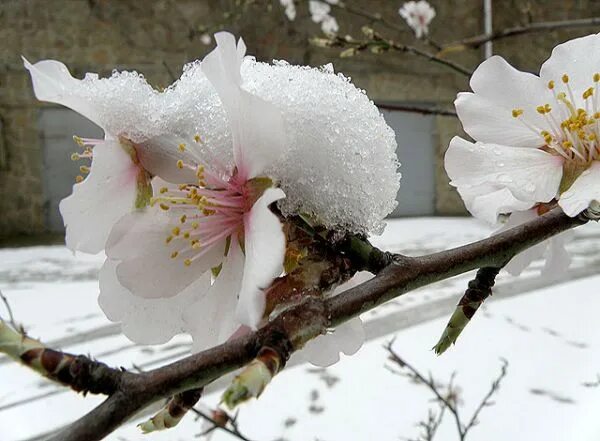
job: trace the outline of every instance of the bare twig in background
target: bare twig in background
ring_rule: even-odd
[[[212,417],[200,410],[193,408],[192,411],[194,413],[200,418],[212,424],[212,426],[199,435],[205,435],[215,430],[222,430],[243,441],[253,441],[240,432],[237,422],[237,415],[231,418],[225,412],[218,409],[214,411]],[[231,428],[227,426],[231,426]]]
[[[379,109],[401,111],[423,114],[424,115],[433,115],[450,116],[457,117],[457,113],[453,110],[441,109],[437,107],[427,107],[396,104],[378,103],[376,104]]]
[[[165,399],[190,389],[200,388],[220,377],[251,362],[263,347],[288,346],[294,351],[300,348],[304,342],[358,315],[412,290],[477,268],[502,266],[516,254],[552,236],[585,223],[590,219],[597,220],[596,213],[591,211],[572,219],[557,208],[531,221],[486,239],[446,251],[420,257],[390,256],[375,249],[367,242],[358,238],[342,241],[346,253],[355,255],[352,260],[365,269],[373,265],[373,271],[379,273],[372,279],[340,294],[326,299],[310,296],[280,314],[258,330],[223,344],[153,370],[136,374],[106,369],[107,375],[115,380],[115,390],[107,391],[110,395],[103,403],[50,439],[57,441],[90,441],[102,439],[139,411],[157,400]],[[348,264],[347,256],[340,263]],[[97,381],[105,379],[101,375]]]
[[[463,422],[459,410],[459,395],[458,388],[454,386],[455,373],[451,377],[449,383],[445,386],[435,381],[431,374],[425,375],[400,356],[393,348],[394,339],[384,346],[389,354],[389,360],[398,366],[399,370],[388,369],[395,374],[405,376],[417,384],[425,386],[435,395],[436,401],[440,407],[437,417],[430,408],[427,419],[418,424],[424,431],[421,436],[422,441],[432,441],[442,421],[446,409],[452,414],[456,427],[458,438],[461,441],[465,441],[472,428],[478,424],[479,415],[484,408],[494,404],[491,399],[498,390],[507,373],[508,361],[502,358],[500,372],[493,381],[488,391],[484,396],[467,422]]]
[[[9,317],[9,322],[11,326],[12,326],[14,330],[19,331],[19,329],[22,333],[23,329],[16,323],[12,309],[9,303],[7,298],[4,295],[0,289],[0,298],[5,306],[5,308]]]
[[[349,36],[344,37],[334,36],[323,38],[314,38],[310,41],[317,47],[334,47],[345,48],[340,54],[341,58],[349,57],[368,50],[374,53],[380,53],[392,51],[407,53],[423,58],[427,60],[444,66],[464,76],[470,77],[474,71],[450,60],[445,59],[435,53],[426,51],[415,46],[408,45],[383,37],[370,28],[367,27],[362,29],[366,38],[359,39]]]
[[[524,25],[508,28],[494,32],[490,34],[484,34],[466,38],[456,42],[448,44],[443,46],[444,49],[452,47],[461,47],[477,48],[487,42],[530,33],[548,31],[559,29],[592,26],[600,25],[600,17],[593,17],[580,19],[545,22],[531,23]]]

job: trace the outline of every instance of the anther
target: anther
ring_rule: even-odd
[[[523,114],[523,109],[513,109],[512,112],[512,116],[515,118],[517,118]]]
[[[173,258],[173,259],[177,257],[179,253],[178,251],[175,251],[171,253],[171,258]]]
[[[182,152],[184,152],[186,147],[184,143],[181,143],[178,145],[178,149]]]
[[[81,173],[88,173],[90,172],[90,168],[86,166],[80,166],[79,170],[80,170]]]
[[[71,160],[73,161],[77,161],[77,160],[81,159],[80,155],[77,153],[73,153],[71,156]]]
[[[201,138],[199,134],[196,134],[194,137],[194,141],[197,143],[200,143],[201,142]]]
[[[569,76],[567,74],[563,74],[562,78],[561,78],[563,83],[567,84],[569,81]]]
[[[172,229],[172,233],[174,236],[178,236],[180,233],[180,229],[179,227],[175,227]]]
[[[548,89],[553,90],[555,86],[555,82],[552,80],[550,80],[547,85]]]
[[[583,99],[587,99],[593,95],[594,89],[591,87],[590,86],[582,95]]]
[[[598,82],[600,82],[600,73],[595,73],[593,76],[593,81],[597,83]]]
[[[192,262],[191,259],[188,258],[184,260],[185,267],[186,266],[190,267],[188,266],[190,266]]]
[[[75,178],[76,183],[80,183],[84,180],[83,176],[79,175]]]
[[[162,210],[166,211],[170,209],[171,208],[167,205],[163,203],[160,203],[159,206]]]
[[[182,160],[178,160],[177,163],[177,167],[180,169],[182,169],[184,164],[183,165],[183,161]]]
[[[167,187],[163,187],[162,188],[161,187],[159,191],[162,195],[163,194],[167,192],[168,192],[168,188]]]
[[[78,136],[74,135],[73,138],[74,142],[78,145],[82,147],[84,146],[84,143],[82,138]]]
[[[165,239],[165,243],[168,244],[173,240],[173,236],[169,236]]]
[[[180,221],[182,224],[186,222],[187,217],[185,214],[180,217]]]

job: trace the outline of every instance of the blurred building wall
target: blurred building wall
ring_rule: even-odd
[[[0,0],[0,237],[16,234],[32,234],[46,232],[50,225],[48,210],[55,209],[48,205],[48,175],[43,168],[55,159],[53,151],[42,151],[42,145],[48,145],[47,117],[39,110],[57,108],[35,101],[29,78],[22,66],[21,54],[33,62],[49,58],[62,60],[77,78],[90,71],[108,76],[113,68],[139,70],[156,87],[165,87],[179,74],[184,63],[201,57],[212,48],[201,43],[197,26],[225,23],[225,28],[243,36],[251,54],[262,60],[280,58],[295,63],[318,65],[332,61],[336,69],[348,75],[376,101],[450,106],[458,90],[468,90],[467,80],[446,68],[405,54],[362,54],[352,58],[338,59],[339,50],[312,47],[307,42],[309,37],[320,34],[319,27],[310,21],[305,1],[299,2],[297,19],[292,23],[287,20],[277,0],[272,0],[270,9],[253,6],[240,13],[227,14],[238,0],[225,1],[201,0]],[[600,2],[592,0],[493,1],[495,30],[517,25],[530,16],[536,21],[572,19],[600,15]],[[599,31],[591,27],[526,35],[495,42],[493,52],[502,55],[521,69],[536,71],[553,46],[572,37]],[[431,27],[434,40],[446,42],[481,33],[483,27],[482,0],[431,0],[438,13]],[[458,197],[448,184],[443,168],[442,158],[450,138],[460,132],[460,124],[454,117],[433,117],[434,175],[433,205],[437,214],[464,214],[464,208]],[[378,12],[403,27],[397,10],[403,1],[377,0],[348,0],[347,4],[371,13]],[[359,35],[365,20],[342,12],[335,12],[342,35],[349,33]],[[473,50],[452,55],[452,59],[474,68],[482,58],[482,50]],[[411,41],[411,34],[406,26],[404,31],[391,30],[386,34],[401,41]]]

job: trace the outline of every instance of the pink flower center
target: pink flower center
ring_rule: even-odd
[[[243,179],[235,170],[230,176],[221,176],[216,173],[210,172],[202,166],[194,166],[184,163],[180,160],[177,164],[179,168],[189,168],[196,172],[197,182],[193,184],[182,184],[178,186],[164,187],[159,190],[160,195],[152,199],[151,204],[158,204],[161,209],[170,211],[178,225],[172,226],[165,240],[167,244],[178,243],[175,251],[170,254],[172,258],[182,257],[185,265],[189,266],[196,260],[235,235],[240,236],[244,230],[244,216],[251,208],[254,202],[253,192],[248,180]]]

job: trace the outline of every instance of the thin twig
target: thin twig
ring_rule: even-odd
[[[330,6],[335,9],[342,10],[354,15],[362,17],[368,19],[372,23],[379,23],[383,26],[387,28],[398,32],[402,34],[412,32],[407,26],[399,25],[392,21],[387,20],[382,14],[378,13],[371,13],[363,9],[356,8],[349,6],[345,3],[340,2],[336,4],[330,3]]]
[[[240,432],[238,426],[235,422],[235,418],[229,421],[232,427],[232,430],[225,425],[221,424],[203,412],[195,408],[193,408],[190,410],[198,416],[214,425],[206,431],[201,434],[204,435],[218,429],[222,430],[239,439],[243,441],[252,441]]]
[[[531,23],[524,25],[517,26],[497,31],[490,34],[483,34],[467,38],[443,46],[446,48],[464,46],[464,47],[477,48],[487,42],[494,41],[506,38],[530,33],[546,31],[565,28],[573,28],[600,25],[600,17],[593,17],[581,19],[557,21]]]
[[[407,105],[397,104],[387,104],[379,103],[376,104],[379,109],[401,111],[423,114],[424,115],[432,115],[451,116],[456,117],[457,115],[456,111],[444,109],[441,109],[437,107],[424,107]]]
[[[458,406],[458,399],[454,384],[455,373],[453,373],[448,384],[446,394],[442,393],[439,386],[431,375],[427,378],[422,373],[394,351],[393,347],[394,339],[393,339],[383,347],[389,352],[389,359],[395,363],[401,368],[409,371],[409,377],[428,388],[434,394],[442,409],[447,408],[452,414],[460,441],[465,441],[471,430],[478,422],[478,417],[483,409],[493,404],[490,400],[493,395],[499,390],[501,382],[505,377],[507,373],[508,361],[501,357],[502,364],[499,376],[492,383],[490,388],[481,401],[466,424],[462,422]],[[432,421],[431,414],[428,423],[421,424],[426,430],[426,439],[431,440],[444,415],[441,414],[436,427]],[[402,375],[402,372],[391,372]],[[435,428],[432,435],[430,429]]]
[[[16,322],[13,313],[12,309],[8,301],[8,300],[2,292],[0,289],[0,298],[4,304],[7,311],[7,313],[9,317],[9,322],[15,331],[19,331],[21,328]]]
[[[493,381],[491,386],[488,392],[484,397],[474,412],[469,422],[465,426],[463,432],[465,438],[470,429],[474,427],[478,423],[477,419],[483,408],[491,405],[490,399],[499,389],[501,382],[505,377],[507,373],[508,363],[507,359],[501,358],[502,365],[500,373],[498,377]]]
[[[472,75],[473,71],[457,63],[440,57],[434,54],[416,47],[399,43],[394,42],[390,42],[390,47],[397,51],[401,52],[410,53],[424,58],[432,62],[448,67],[456,72],[468,77]]]

